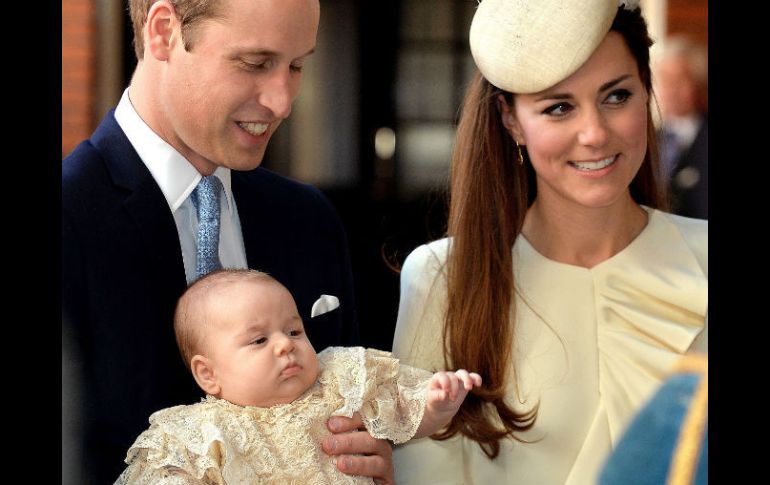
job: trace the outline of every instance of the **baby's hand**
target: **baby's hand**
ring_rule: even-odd
[[[460,369],[454,372],[449,371],[439,372],[435,373],[430,381],[428,389],[428,406],[434,410],[440,412],[455,412],[460,406],[470,390],[475,386],[478,387],[482,385],[482,380],[479,374]]]

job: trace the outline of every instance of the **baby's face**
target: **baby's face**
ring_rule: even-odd
[[[229,286],[225,289],[210,296],[206,306],[206,319],[210,322],[205,331],[203,345],[214,369],[217,381],[221,388],[220,398],[242,406],[254,406],[265,407],[292,402],[313,385],[318,375],[319,366],[316,354],[306,335],[293,298],[285,288],[272,282],[251,281]]]

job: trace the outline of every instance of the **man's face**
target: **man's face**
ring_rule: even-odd
[[[175,41],[164,64],[159,87],[163,120],[160,124],[161,136],[179,151],[202,173],[211,173],[218,165],[238,170],[251,170],[261,163],[269,139],[283,119],[289,116],[292,102],[298,94],[303,64],[315,47],[319,18],[318,0],[222,0],[222,17],[204,20],[195,27],[193,45],[189,52],[185,51],[178,27],[174,30]]]

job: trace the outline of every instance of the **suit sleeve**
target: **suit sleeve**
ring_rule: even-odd
[[[63,207],[61,224],[62,236],[61,244],[62,258],[61,286],[62,296],[63,330],[71,334],[73,344],[81,346],[85,344],[85,333],[83,329],[87,316],[87,306],[84,299],[85,291],[84,259],[72,219]],[[77,350],[82,353],[82,347]]]

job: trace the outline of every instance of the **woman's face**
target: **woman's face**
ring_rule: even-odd
[[[513,108],[500,99],[504,125],[519,145],[525,146],[536,175],[539,202],[553,201],[586,207],[605,207],[628,200],[628,187],[642,164],[647,148],[647,123],[648,95],[639,76],[636,61],[620,34],[610,31],[594,53],[579,70],[555,86],[539,93],[514,95]]]

